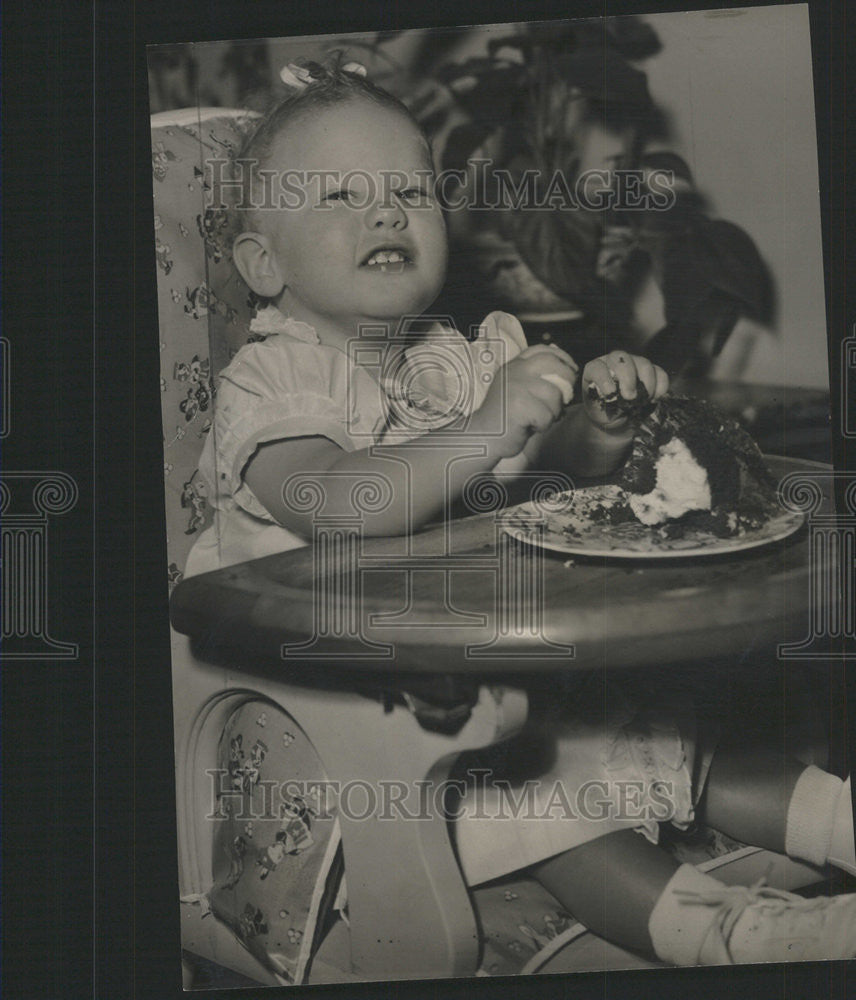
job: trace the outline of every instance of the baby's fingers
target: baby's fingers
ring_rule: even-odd
[[[618,384],[620,395],[625,399],[635,399],[637,394],[637,383],[640,379],[647,389],[653,388],[653,381],[650,388],[645,380],[651,374],[647,369],[654,369],[646,359],[619,351],[613,351],[605,359],[608,368]]]
[[[527,351],[511,364],[519,364],[522,370],[529,376],[543,376],[549,373],[554,374],[571,385],[575,383],[578,373],[578,366],[569,355],[557,348],[552,349],[546,345],[537,345],[540,350]]]
[[[579,371],[579,366],[570,354],[553,344],[536,344],[529,347],[521,353],[520,358],[529,358],[541,354],[545,354],[548,356],[554,356],[563,362],[576,373]]]
[[[584,373],[584,387],[587,392],[593,387],[600,398],[614,397],[620,389],[620,383],[617,371],[607,363],[608,357],[597,359],[587,364]],[[635,368],[634,370],[634,392],[635,390]]]
[[[647,359],[643,357],[633,357],[638,378],[651,399],[658,399],[668,391],[669,385],[669,377],[663,369],[653,364]]]
[[[655,366],[647,359],[643,357],[633,357],[632,360],[636,378],[634,381],[634,391],[632,396],[627,396],[622,393],[627,398],[633,398],[637,395],[638,383],[642,385],[646,391],[649,397],[653,398],[655,393],[656,385],[656,375]]]
[[[529,394],[527,409],[527,424],[531,432],[535,433],[547,430],[560,416],[562,411],[562,405],[555,391],[550,389],[549,384],[545,383],[543,395],[537,388]]]
[[[639,384],[643,386],[650,398],[656,399],[665,394],[669,386],[669,377],[663,369],[654,365],[646,358],[616,351],[594,361],[587,365],[584,373],[586,386],[594,385],[602,398],[614,395],[617,390],[622,398],[632,400],[637,397]]]
[[[549,382],[558,388],[562,395],[562,400],[564,405],[568,405],[572,400],[574,395],[573,384],[558,374],[553,372],[546,372],[539,377]]]
[[[669,391],[670,381],[668,374],[661,367],[654,365],[655,379],[655,388],[652,394],[652,399],[658,399],[663,396]]]
[[[558,419],[561,415],[564,407],[569,402],[573,395],[572,387],[562,378],[552,373],[546,373],[528,383],[527,389],[530,395],[546,406],[550,411],[553,419]]]

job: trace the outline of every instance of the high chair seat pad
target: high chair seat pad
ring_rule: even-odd
[[[246,700],[230,717],[219,741],[216,772],[213,777],[214,885],[207,897],[213,914],[230,925],[248,950],[280,976],[293,983],[302,983],[319,931],[333,902],[340,872],[336,863],[340,837],[335,804],[326,793],[326,775],[308,738],[285,712],[264,699]]]

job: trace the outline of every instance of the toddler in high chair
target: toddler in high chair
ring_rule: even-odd
[[[383,511],[364,515],[365,534],[392,535],[412,531],[445,511],[446,490],[457,496],[470,476],[493,471],[501,463],[587,475],[604,474],[620,465],[634,434],[625,416],[609,416],[595,397],[569,407],[579,370],[569,354],[551,345],[528,346],[515,318],[493,312],[473,344],[447,327],[427,326],[422,343],[407,351],[395,333],[404,319],[422,315],[442,289],[447,262],[444,219],[434,196],[431,152],[427,140],[406,108],[350,66],[292,71],[295,93],[262,119],[240,154],[245,188],[233,258],[243,278],[265,306],[253,326],[265,338],[242,348],[221,375],[214,425],[201,462],[216,520],[198,540],[188,560],[187,576],[305,544],[312,535],[312,515],[293,509],[282,486],[295,474],[310,474],[325,484],[325,513],[350,512],[351,474],[381,475],[392,484],[392,501]],[[581,922],[608,940],[683,965],[856,957],[856,895],[808,900],[762,886],[729,887],[689,865],[681,865],[656,844],[658,823],[614,814],[594,819],[490,821],[464,809],[453,826],[464,876],[471,886],[526,866]],[[737,839],[819,864],[832,863],[856,874],[850,782],[783,756],[718,745],[713,755],[697,737],[691,712],[665,691],[646,702],[604,686],[581,694],[556,720],[554,775],[569,799],[593,778],[605,789],[631,778],[645,789],[642,805],[667,800],[669,820],[689,826],[703,789],[707,823]],[[404,407],[392,405],[398,390],[348,351],[365,328],[391,330],[384,348],[397,362],[382,369],[416,372],[434,339],[471,358],[489,341],[505,347],[505,365],[465,396],[466,438],[484,447],[466,449],[439,426],[453,413],[452,390],[428,372]],[[582,384],[633,399],[640,382],[654,399],[668,391],[667,374],[643,358],[616,351],[586,365]],[[435,439],[415,457],[406,440],[418,436]],[[406,427],[407,405],[424,422]]]

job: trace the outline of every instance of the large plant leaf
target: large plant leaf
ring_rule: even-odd
[[[437,101],[437,87],[427,87],[426,89],[407,101],[409,109],[414,116],[418,118],[422,114],[433,104]]]
[[[710,251],[710,261],[715,262],[710,274],[711,282],[716,289],[741,301],[750,317],[765,323],[770,323],[773,304],[773,288],[771,276],[753,241],[738,225],[722,220],[702,219],[699,235],[699,247]]]
[[[590,292],[595,281],[594,272],[599,243],[599,222],[596,213],[579,210],[565,212],[557,210],[523,209],[506,213],[506,228],[513,239],[522,258],[537,277],[559,296],[572,299]]]
[[[641,60],[646,59],[658,53],[662,47],[659,37],[651,25],[634,16],[617,16],[604,19],[604,26],[611,42],[624,57],[633,60]]]
[[[739,227],[723,220],[711,220],[699,215],[686,229],[668,235],[664,243],[662,264],[663,286],[667,320],[678,321],[690,314],[695,307],[715,292],[738,303],[742,313],[761,322],[769,323],[772,311],[772,283],[769,272],[750,237]]]
[[[710,356],[715,357],[720,353],[741,315],[740,307],[734,299],[712,291],[707,297],[697,302],[692,310],[678,321],[670,321],[644,345],[646,357],[653,363],[662,366],[672,377],[691,366],[695,369],[694,374],[704,374],[709,364],[709,358],[705,358],[703,342],[710,341]]]
[[[428,137],[434,137],[440,132],[447,122],[449,117],[449,112],[447,108],[440,107],[431,112],[420,119],[420,124],[423,131]]]
[[[490,124],[476,122],[468,122],[457,126],[450,131],[443,150],[441,166],[443,170],[459,170],[465,168],[470,157],[474,152],[494,130]]]
[[[678,180],[683,181],[692,188],[694,184],[691,169],[684,159],[674,152],[668,151],[647,152],[639,158],[638,165],[641,170],[663,171],[672,173]]]
[[[741,315],[741,311],[737,302],[729,296],[725,296],[715,291],[701,304],[697,314],[697,321],[706,333],[713,333],[713,340],[711,346],[712,357],[718,356],[728,339]]]
[[[492,123],[499,126],[520,115],[526,105],[529,96],[526,87],[526,71],[524,67],[512,64],[497,67],[493,65],[488,69],[482,69],[477,72],[462,72],[447,80],[458,103],[475,121]]]
[[[439,30],[421,33],[416,42],[416,49],[410,60],[409,67],[409,75],[412,80],[422,80],[428,78],[438,78],[438,69],[447,59],[452,58],[456,47],[460,44],[460,36],[457,32]]]
[[[449,63],[440,67],[436,72],[437,79],[449,85],[453,85],[457,81],[470,76],[480,78],[502,69],[493,58],[483,57],[471,57],[461,63]]]
[[[585,95],[610,104],[629,105],[635,108],[648,107],[652,103],[648,87],[646,74],[630,65],[617,51],[607,47],[595,47],[564,54],[556,58],[556,69],[571,86],[578,87]]]

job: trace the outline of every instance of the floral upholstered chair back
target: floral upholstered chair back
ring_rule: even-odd
[[[152,116],[152,168],[160,346],[168,571],[171,585],[181,579],[188,552],[201,530],[211,522],[211,512],[197,468],[206,435],[211,431],[217,375],[249,337],[248,328],[253,311],[251,292],[233,267],[225,212],[212,207],[212,182],[225,175],[224,164],[240,145],[252,118],[245,113],[214,109],[191,109]]]
[[[199,689],[187,680],[195,668],[189,651],[181,640],[173,645],[178,764],[183,775],[188,768],[181,749],[189,743],[199,755],[199,768],[213,767],[230,776],[218,824],[202,824],[213,836],[209,877],[198,853],[193,856],[204,870],[199,885],[205,893],[184,898],[188,912],[205,900],[207,917],[227,926],[241,944],[280,983],[302,982],[339,882],[339,827],[335,821],[312,825],[320,810],[312,797],[291,797],[274,817],[262,803],[263,789],[288,779],[323,788],[327,776],[312,745],[299,726],[267,693],[253,698],[235,693],[234,709],[212,741],[186,742],[188,722],[201,707],[192,701]],[[251,293],[232,265],[230,231],[224,211],[217,209],[212,183],[241,143],[252,119],[237,112],[192,109],[152,117],[152,160],[161,371],[161,386],[168,569],[172,585],[181,579],[190,547],[213,518],[197,468],[207,435],[212,432],[218,374],[247,340],[254,308]],[[216,963],[230,966],[235,948],[211,930],[211,939],[190,929],[184,947]],[[188,809],[188,797],[179,792],[178,810]],[[219,683],[217,670],[210,671],[211,683]],[[193,827],[184,811],[180,820]]]

